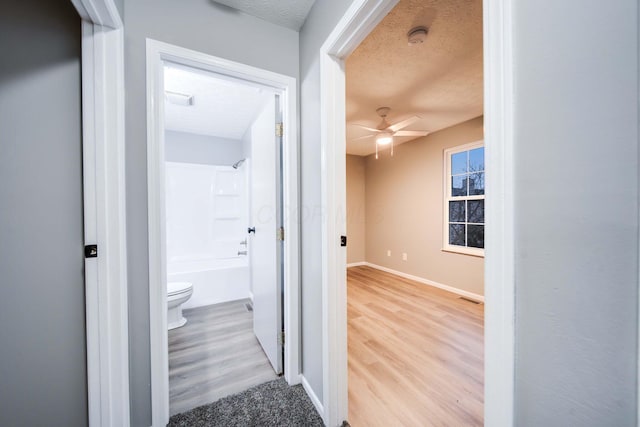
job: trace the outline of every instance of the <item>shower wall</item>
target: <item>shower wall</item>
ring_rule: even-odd
[[[220,165],[231,165],[245,156],[245,148],[242,141],[205,135],[166,130],[165,133],[165,158],[167,161],[199,164]]]
[[[166,248],[168,281],[187,281],[192,283],[194,288],[193,297],[182,307],[189,308],[249,297],[249,273],[247,252],[246,239],[247,217],[247,181],[245,165],[235,169],[228,165],[210,165],[175,162],[166,162]]]

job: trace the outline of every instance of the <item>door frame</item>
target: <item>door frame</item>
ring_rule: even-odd
[[[82,50],[82,88],[84,235],[85,244],[97,244],[98,257],[85,259],[85,312],[87,351],[87,383],[88,421],[90,426],[130,426],[128,321],[125,188],[124,48],[123,23],[114,0],[70,0],[81,18]]]
[[[284,326],[286,337],[284,348],[284,376],[287,382],[292,385],[300,383],[300,337],[299,244],[298,166],[297,83],[295,78],[265,70],[151,39],[146,40],[147,91],[147,159],[149,258],[149,280],[152,426],[165,426],[169,419],[168,344],[167,335],[166,266],[164,166],[164,142],[163,63],[168,61],[205,70],[274,89],[281,94],[284,126],[283,145],[283,167],[284,225],[286,233],[284,244]]]
[[[514,419],[514,321],[515,305],[513,207],[513,144],[514,110],[512,32],[513,0],[484,0],[483,9],[484,48],[485,138],[485,161],[487,165],[486,219],[487,239],[485,253],[485,425],[500,427],[512,426]],[[355,0],[324,43],[320,51],[322,184],[321,198],[324,214],[322,222],[323,356],[323,382],[325,422],[329,426],[339,426],[348,416],[346,274],[346,249],[339,246],[339,235],[346,235],[346,226],[345,161],[345,87],[344,60],[396,4],[398,0]]]

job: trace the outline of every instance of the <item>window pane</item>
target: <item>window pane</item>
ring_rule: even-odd
[[[483,195],[485,186],[484,182],[485,174],[484,172],[474,172],[469,175],[469,195]]]
[[[484,200],[470,200],[466,203],[468,203],[468,217],[467,222],[472,223],[484,223]]]
[[[449,201],[449,222],[466,222],[465,207],[465,201]]]
[[[484,248],[484,225],[468,225],[468,235],[467,246],[470,247],[480,248]]]
[[[467,196],[467,175],[461,176],[452,176],[452,181],[451,196]]]
[[[468,152],[467,151],[458,153],[451,155],[451,174],[453,175],[467,173],[467,158]]]
[[[449,224],[449,243],[452,245],[465,246],[465,224]]]
[[[475,149],[469,151],[469,172],[475,172],[484,170],[484,147],[479,148]]]

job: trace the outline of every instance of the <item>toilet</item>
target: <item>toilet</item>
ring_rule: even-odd
[[[167,317],[168,331],[182,326],[188,321],[182,316],[182,306],[191,296],[193,292],[193,287],[191,283],[187,282],[167,282],[167,303],[168,313]]]

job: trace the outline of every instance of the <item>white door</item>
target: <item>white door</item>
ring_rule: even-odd
[[[251,161],[251,213],[250,226],[255,228],[255,232],[249,233],[251,256],[251,274],[253,297],[254,332],[270,362],[277,374],[282,373],[282,346],[279,338],[282,330],[282,309],[280,267],[281,242],[277,239],[277,233],[280,223],[279,190],[279,140],[276,136],[276,101],[274,96],[272,101],[268,102],[252,126]]]

